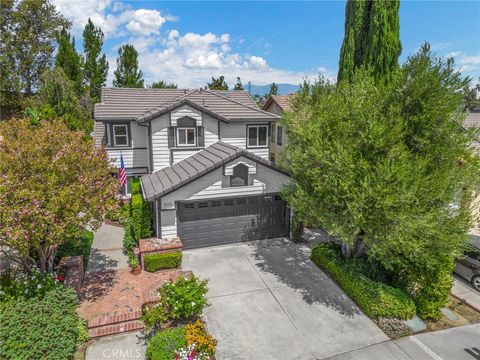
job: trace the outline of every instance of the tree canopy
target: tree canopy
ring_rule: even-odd
[[[150,88],[163,89],[177,89],[178,86],[174,83],[167,83],[166,81],[160,80],[162,81],[154,82],[149,86]]]
[[[274,81],[271,85],[269,92],[267,95],[267,98],[272,96],[273,95],[278,95],[278,87],[275,83]]]
[[[240,77],[237,77],[237,81],[235,85],[233,90],[244,90],[244,88],[241,80]]]
[[[85,83],[89,89],[91,98],[99,102],[101,94],[101,88],[105,85],[107,77],[109,65],[105,54],[101,54],[103,43],[104,35],[102,30],[94,25],[90,18],[89,18],[83,32],[83,36],[84,56],[85,58],[83,75]]]
[[[79,94],[83,92],[82,85],[83,76],[82,67],[82,59],[81,55],[77,53],[75,46],[75,37],[71,37],[70,33],[66,29],[62,29],[57,35],[58,49],[55,60],[55,66],[63,69],[63,71],[67,77],[69,79],[73,82],[76,90]]]
[[[289,143],[284,154],[284,165],[292,176],[295,184],[285,189],[284,195],[295,211],[295,216],[305,223],[322,227],[344,242],[344,255],[348,257],[366,249],[368,256],[375,259],[398,276],[398,282],[410,291],[415,284],[420,288],[415,298],[422,303],[418,310],[423,314],[438,313],[439,307],[445,304],[451,285],[449,281],[454,259],[462,254],[471,223],[470,210],[473,189],[478,188],[480,168],[479,159],[469,146],[473,134],[460,126],[465,116],[465,97],[463,92],[470,79],[464,79],[454,69],[453,61],[434,57],[427,44],[418,53],[410,57],[388,83],[377,83],[371,73],[364,71],[356,73],[351,82],[341,82],[333,86],[320,81],[311,89],[304,90],[294,99],[292,112],[286,113],[285,118],[289,131]]]
[[[51,67],[56,46],[56,35],[62,28],[70,28],[70,22],[64,18],[48,0],[21,0],[16,6],[13,0],[6,0],[1,2],[1,8],[2,14],[0,24],[2,39],[0,43],[1,77],[0,76],[2,94],[1,99],[2,111],[13,112],[19,109],[24,96],[28,97],[35,93],[38,87],[41,74]]]
[[[143,72],[139,69],[138,58],[138,54],[133,45],[126,44],[121,46],[118,50],[117,64],[117,68],[114,72],[114,77],[113,84],[115,87],[144,88]]]
[[[399,0],[348,0],[346,7],[345,33],[340,55],[338,81],[345,79],[349,81],[353,78],[355,71],[362,67],[370,67],[375,80],[389,79],[392,73],[398,66],[398,58],[401,52],[401,46],[399,30]]]
[[[0,185],[0,245],[17,250],[21,260],[39,262],[42,273],[53,270],[53,260],[58,247],[72,236],[77,236],[88,226],[94,229],[98,228],[106,212],[115,206],[114,197],[119,190],[119,182],[110,174],[115,171],[110,165],[105,151],[84,138],[84,133],[69,130],[63,122],[43,120],[35,125],[28,119],[20,120],[12,119],[0,123],[0,133],[3,137],[0,143],[0,171],[2,178]]]
[[[226,83],[223,75],[222,75],[217,78],[212,77],[212,81],[209,83],[207,83],[208,88],[211,90],[228,90],[229,88],[227,83]]]

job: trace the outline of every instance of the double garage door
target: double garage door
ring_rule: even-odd
[[[277,193],[271,195],[229,198],[180,202],[177,207],[178,214],[177,231],[185,249],[234,243],[246,241],[288,236],[288,216],[286,204]]]

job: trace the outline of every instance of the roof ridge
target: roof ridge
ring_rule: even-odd
[[[246,105],[227,97],[213,92],[213,91],[205,89],[200,89],[200,93],[202,91],[204,91],[211,94],[221,98],[232,102],[252,110],[254,110],[270,116],[277,116],[280,118],[278,115],[262,110],[257,107],[256,108]]]

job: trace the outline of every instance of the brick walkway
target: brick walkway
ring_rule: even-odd
[[[157,294],[157,289],[166,281],[173,280],[184,273],[181,270],[177,269],[155,273],[150,273],[143,271],[138,275],[132,275],[129,269],[118,269],[109,271],[88,273],[82,288],[82,292],[81,303],[77,310],[79,315],[90,323],[91,320],[101,317],[108,317],[133,312],[141,311],[142,304],[155,300]]]

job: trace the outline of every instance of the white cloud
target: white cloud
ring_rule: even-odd
[[[174,21],[176,18],[167,15],[163,15],[157,10],[141,9],[133,10],[131,6],[122,2],[110,0],[52,0],[60,12],[68,19],[72,22],[72,30],[77,36],[82,34],[84,27],[89,17],[95,25],[100,27],[104,33],[106,38],[125,36],[129,33],[139,36],[147,36],[153,34],[158,34],[161,27],[168,21]]]
[[[480,54],[474,55],[468,55],[462,52],[458,51],[454,51],[447,54],[446,57],[453,57],[455,61],[455,64],[458,70],[466,75],[472,75],[478,77],[480,73]]]
[[[335,79],[335,74],[323,68],[313,69],[309,71],[292,71],[271,67],[263,57],[256,55],[238,53],[231,50],[230,42],[231,38],[229,34],[216,35],[210,32],[203,34],[190,32],[182,35],[176,30],[171,30],[160,38],[154,36],[129,39],[129,42],[134,44],[139,53],[139,65],[143,72],[147,84],[154,81],[163,80],[177,83],[180,87],[187,88],[203,87],[214,76],[224,75],[231,86],[235,83],[236,77],[240,76],[244,85],[250,81],[255,84],[267,84],[273,82],[299,84],[306,77],[313,79],[320,73],[331,79]],[[115,65],[113,58],[110,64],[113,73]]]
[[[135,11],[132,15],[132,20],[130,20],[126,26],[128,30],[137,35],[147,36],[151,34],[158,34],[161,27],[166,22],[166,18],[161,16],[160,12],[156,10],[139,9]]]

